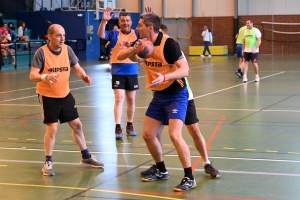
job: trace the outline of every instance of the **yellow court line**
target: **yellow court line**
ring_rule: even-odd
[[[91,144],[93,142],[91,141],[87,141],[85,142]]]
[[[63,140],[63,142],[67,142],[72,143],[74,141],[68,140]]]
[[[227,147],[223,147],[223,149],[232,150],[236,149],[235,148]]]
[[[7,138],[10,140],[18,140],[18,138]]]
[[[246,151],[256,151],[256,149],[243,149]]]
[[[35,139],[27,139],[25,140],[32,141],[37,140]]]
[[[172,146],[172,144],[163,144],[163,146]]]
[[[300,154],[299,152],[287,152],[290,154]]]
[[[0,165],[0,167],[7,167],[7,165]]]
[[[266,152],[270,152],[275,153],[279,151],[274,150],[266,150]]]
[[[87,190],[88,188],[69,187],[65,186],[56,186],[42,185],[26,184],[8,183],[0,183],[0,185],[9,186],[14,186],[31,187],[48,188],[61,189],[78,190]],[[150,195],[134,193],[127,192],[123,192],[107,190],[94,189],[90,189],[89,191],[102,192],[106,193],[123,194],[135,196],[147,197],[160,199],[177,200],[181,200],[183,199],[167,197],[162,196]]]
[[[120,144],[129,145],[133,143],[127,143],[124,142]]]

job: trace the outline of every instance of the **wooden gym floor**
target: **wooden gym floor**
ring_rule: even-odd
[[[114,199],[122,200],[135,199],[145,200],[152,199],[163,199],[266,200],[296,200],[300,198],[300,126],[300,80],[299,55],[259,55],[258,61],[261,79],[260,83],[255,83],[253,69],[250,64],[248,76],[249,82],[245,84],[234,74],[239,60],[235,57],[214,56],[210,59],[197,56],[188,57],[190,68],[189,82],[194,93],[200,128],[206,140],[209,157],[215,167],[221,171],[221,178],[212,179],[204,173],[201,159],[185,127],[182,134],[190,146],[195,177],[197,181],[197,187],[187,192],[177,193],[173,192],[173,187],[180,183],[183,173],[178,157],[165,129],[163,133],[165,162],[170,175],[169,180],[153,182],[141,182],[140,171],[148,168],[153,162],[142,138],[143,120],[145,111],[151,98],[151,92],[145,90],[145,72],[141,67],[139,76],[140,88],[137,93],[134,126],[138,133],[136,137],[125,137],[123,141],[116,141],[114,135],[113,104],[114,100],[110,74],[105,71],[108,63],[95,61],[79,62],[93,79],[93,86],[87,86],[72,73],[70,80],[71,93],[75,96],[89,149],[105,165],[104,169],[85,168],[79,165],[81,155],[73,140],[68,125],[60,125],[57,133],[55,151],[53,155],[56,177],[44,177],[41,172],[44,160],[43,139],[45,128],[42,122],[41,112],[35,92],[35,83],[29,81],[28,77],[30,69],[26,67],[4,67],[0,72],[0,199],[10,200],[71,199],[82,200],[103,199],[107,200]],[[123,109],[122,126],[126,126],[125,108]]]

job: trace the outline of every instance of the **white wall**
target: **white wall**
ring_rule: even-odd
[[[220,16],[234,16],[234,0],[194,0],[195,5],[193,8],[194,17],[201,17]],[[239,1],[241,0],[237,0]]]
[[[150,6],[152,9],[152,11],[160,17],[162,17],[162,0],[143,0],[144,7]]]
[[[300,1],[298,0],[238,0],[238,15],[283,15],[296,14],[300,14]]]
[[[163,9],[164,14],[163,18],[173,18],[177,17],[182,18],[190,18],[192,15],[192,0],[165,0],[164,3],[164,11]]]
[[[134,12],[139,12],[139,0],[115,0],[116,2],[116,7],[119,8],[123,8],[127,10],[125,11]]]

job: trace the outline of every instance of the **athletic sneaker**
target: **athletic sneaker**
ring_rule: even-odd
[[[200,56],[203,58],[205,58],[205,56],[203,55]]]
[[[120,140],[123,139],[123,134],[122,129],[116,129],[115,132],[115,136],[116,140]]]
[[[259,75],[256,75],[255,78],[255,82],[259,82],[260,80]]]
[[[168,171],[164,172],[160,172],[157,168],[156,171],[156,172],[152,174],[148,175],[144,177],[142,177],[142,181],[146,182],[150,182],[158,180],[164,180],[168,179],[169,176]]]
[[[243,78],[243,83],[249,82],[248,81],[247,76],[244,75]]]
[[[216,178],[220,176],[220,175],[219,171],[212,166],[212,164],[206,164],[204,167],[204,172],[207,174],[211,174],[209,175],[213,178]]]
[[[126,129],[127,135],[132,136],[136,136],[137,134],[135,130],[134,130],[132,125],[128,126],[126,126]]]
[[[144,171],[140,172],[140,176],[144,177],[155,173],[157,169],[156,165],[154,163],[150,168]]]
[[[186,191],[196,187],[196,182],[195,178],[194,180],[192,180],[188,177],[184,177],[179,185],[177,185],[174,189],[174,191],[179,191],[177,192]]]
[[[51,161],[46,161],[44,164],[43,168],[42,169],[43,175],[46,176],[54,176],[55,174],[53,168],[53,162]]]
[[[87,159],[82,159],[80,163],[82,165],[86,166],[90,166],[94,168],[100,168],[104,167],[104,164],[98,161],[97,161],[95,156],[91,155],[91,157]]]
[[[240,78],[244,77],[243,76],[243,72],[241,71],[236,71],[235,74]]]
[[[209,53],[208,58],[211,58],[213,56],[210,54]]]

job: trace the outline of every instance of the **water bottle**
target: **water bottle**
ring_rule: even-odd
[[[90,2],[87,2],[86,5],[87,8],[90,8]]]

